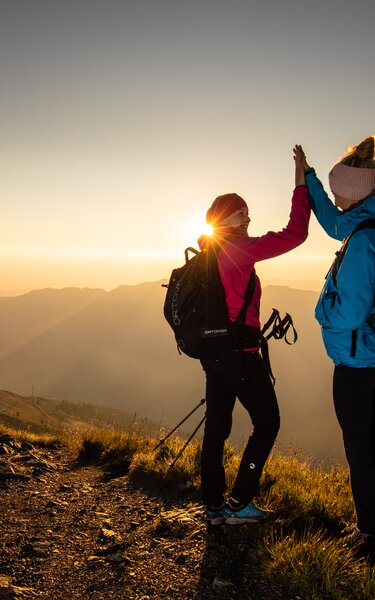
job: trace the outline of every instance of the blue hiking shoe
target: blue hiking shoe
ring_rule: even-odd
[[[223,506],[217,507],[207,506],[206,509],[206,520],[212,525],[218,525],[222,524],[225,520],[225,504],[221,505]]]
[[[259,508],[251,503],[244,506],[240,506],[239,508],[235,508],[227,501],[225,508],[225,522],[230,525],[234,524],[249,523],[256,523],[267,520],[269,518],[274,514],[272,511],[267,511]]]

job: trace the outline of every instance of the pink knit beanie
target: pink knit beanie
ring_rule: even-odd
[[[208,210],[206,214],[206,219],[207,223],[213,226],[218,225],[232,214],[243,207],[247,207],[245,200],[235,193],[229,193],[217,197],[214,201],[211,206]]]
[[[361,168],[349,166],[338,162],[332,169],[329,174],[329,184],[333,193],[343,198],[358,201],[370,195],[375,189],[375,168]]]

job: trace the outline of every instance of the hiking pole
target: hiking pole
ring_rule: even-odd
[[[206,402],[205,398],[204,397],[203,399],[201,399],[196,407],[190,411],[191,412],[175,426],[165,437],[161,439],[155,447],[154,450],[155,451],[171,436],[180,426],[182,424],[202,405]],[[198,427],[200,426],[204,419],[203,419]],[[189,438],[189,442],[190,440],[192,438]]]
[[[201,426],[205,420],[206,418],[206,414],[201,420],[192,433],[182,448],[168,468],[166,472],[163,477],[163,479],[165,479],[169,473],[183,453],[185,449]]]

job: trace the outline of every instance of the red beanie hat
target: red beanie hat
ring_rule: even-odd
[[[229,193],[217,197],[214,201],[211,206],[208,210],[206,214],[206,222],[213,226],[218,225],[232,214],[243,207],[247,207],[245,200],[235,193]]]

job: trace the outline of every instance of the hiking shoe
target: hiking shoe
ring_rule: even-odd
[[[228,524],[253,523],[257,523],[265,520],[271,517],[274,513],[271,511],[267,511],[259,508],[252,503],[250,503],[244,506],[240,506],[239,508],[235,508],[227,501],[225,508],[225,522]]]
[[[218,525],[222,524],[225,520],[225,504],[221,505],[223,506],[217,507],[207,506],[206,509],[206,520],[212,525]]]

